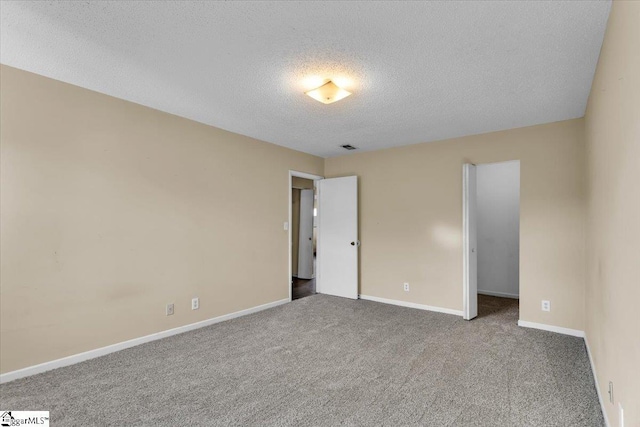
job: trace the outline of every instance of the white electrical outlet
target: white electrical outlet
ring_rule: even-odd
[[[191,306],[192,310],[196,310],[199,309],[199,299],[200,298],[196,297],[192,299],[192,303]]]
[[[404,285],[404,290],[405,292],[409,292],[410,290],[410,288],[409,283],[405,282]]]
[[[174,314],[174,305],[172,302],[171,304],[167,304],[166,309],[166,315],[169,316]]]
[[[284,231],[288,231],[289,229],[289,224],[288,222],[284,222],[283,225],[283,227]]]
[[[541,307],[542,311],[550,312],[550,301],[546,300],[542,300],[542,304]]]

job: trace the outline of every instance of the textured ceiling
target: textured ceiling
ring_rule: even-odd
[[[365,151],[569,119],[583,116],[604,33],[610,1],[407,2],[93,2],[1,2],[0,62],[248,136],[325,157],[347,153],[339,145],[352,144]],[[326,106],[302,94],[321,78],[331,78],[354,95]]]

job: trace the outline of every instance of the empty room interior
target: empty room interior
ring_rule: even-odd
[[[135,425],[276,426],[573,426],[640,427],[640,191],[640,1],[629,0],[541,1],[220,2],[182,1],[2,1],[0,7],[0,418],[2,425]]]

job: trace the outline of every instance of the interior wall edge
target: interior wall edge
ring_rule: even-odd
[[[599,402],[602,412],[606,427],[610,427],[610,425],[602,393],[600,389],[596,367],[593,357],[591,349],[589,343],[588,335],[588,331],[585,331],[584,339],[588,357],[593,377],[598,398]]]

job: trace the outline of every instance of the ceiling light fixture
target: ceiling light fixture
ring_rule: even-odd
[[[304,92],[309,96],[325,104],[330,104],[334,102],[338,101],[352,94],[351,93],[339,87],[330,80],[320,86],[310,91]]]

